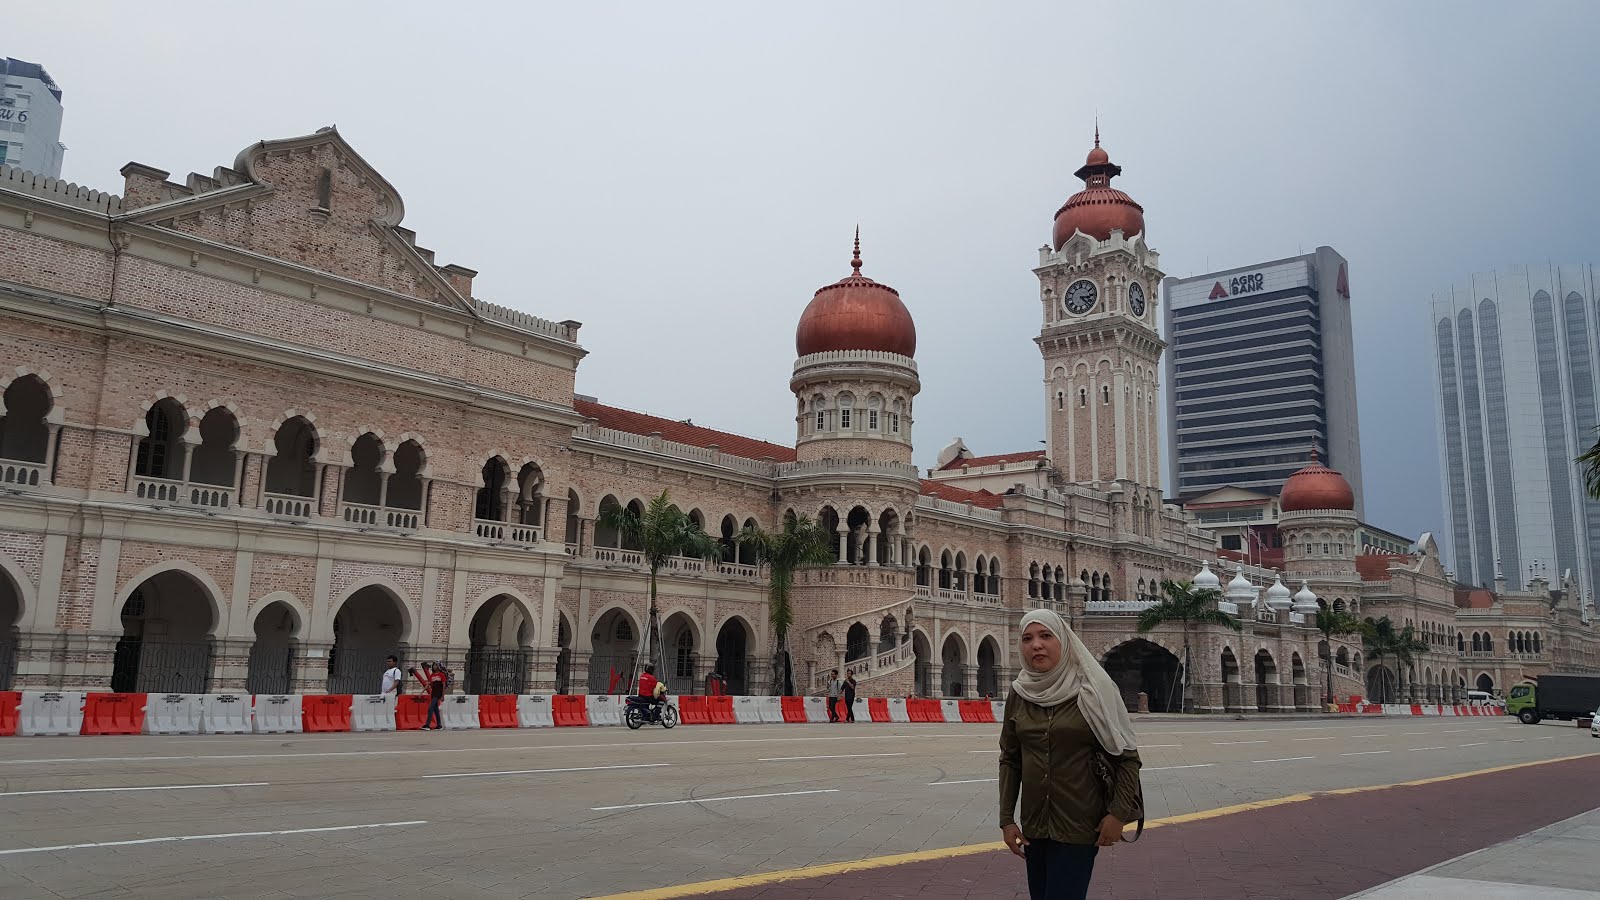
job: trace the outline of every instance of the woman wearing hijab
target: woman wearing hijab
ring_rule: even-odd
[[[1000,742],[999,782],[1001,830],[1009,850],[1025,859],[1031,900],[1079,900],[1086,897],[1098,849],[1120,841],[1124,825],[1139,817],[1139,760],[1132,724],[1115,683],[1058,614],[1040,608],[1022,618],[1020,648],[1024,668],[1006,699]],[[1115,783],[1109,797],[1096,765],[1095,755],[1102,754]],[[1020,794],[1020,823],[1015,815]]]

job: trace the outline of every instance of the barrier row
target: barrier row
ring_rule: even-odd
[[[1499,707],[1472,705],[1411,704],[1377,704],[1357,702],[1335,704],[1338,712],[1348,714],[1395,716],[1489,717],[1505,715]]]
[[[163,694],[54,691],[0,692],[0,735],[258,734],[404,731],[423,728],[429,700],[425,695],[335,695]],[[448,730],[507,728],[621,726],[626,697],[602,695],[457,695],[445,697],[440,710],[441,725]],[[685,696],[668,698],[684,725],[823,723],[830,721],[826,697]],[[1002,701],[860,698],[847,710],[841,698],[833,711],[840,719],[886,723],[994,723],[1004,714]]]

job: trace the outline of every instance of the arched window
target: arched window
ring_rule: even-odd
[[[199,423],[200,445],[194,449],[194,458],[191,468],[189,481],[200,484],[235,487],[239,470],[234,447],[239,433],[237,422],[232,412],[224,406],[218,406],[208,411]]]
[[[846,432],[852,428],[852,417],[854,398],[852,394],[845,392],[838,395],[839,417],[839,429]]]
[[[1457,637],[1457,646],[1458,652],[1464,652],[1466,649],[1466,644],[1465,639],[1462,633],[1458,632]]]
[[[964,551],[958,551],[955,557],[954,580],[954,590],[965,593],[968,589],[968,576],[967,561]]]
[[[475,518],[487,521],[503,521],[505,517],[506,483],[509,477],[508,466],[505,460],[497,456],[486,461],[481,470],[482,486],[476,491]]]
[[[379,505],[382,491],[383,476],[380,468],[384,458],[383,442],[371,432],[360,435],[351,448],[352,466],[345,472],[342,498],[345,502],[366,505]]]
[[[4,391],[4,415],[0,417],[0,458],[24,462],[43,463],[48,459],[49,427],[45,420],[52,406],[52,400],[48,387],[36,376],[29,375],[15,379]]]
[[[1066,588],[1063,568],[1059,566],[1055,568],[1053,584],[1054,599],[1058,601],[1064,600]]]
[[[1489,633],[1484,633],[1483,638],[1483,649],[1488,652],[1493,652],[1494,648],[1494,643],[1492,635]]]
[[[266,492],[275,494],[304,497],[317,496],[317,465],[314,457],[317,451],[317,436],[314,428],[307,419],[298,416],[279,425],[274,437],[275,454],[267,465]]]
[[[938,575],[938,587],[942,589],[951,589],[954,579],[952,565],[952,557],[949,551],[947,550],[941,553],[940,562],[940,567]]]
[[[1110,389],[1108,385],[1102,385],[1103,405],[1109,404],[1110,398]]]
[[[1040,567],[1036,561],[1030,565],[1029,571],[1028,594],[1029,598],[1038,598],[1040,595]]]
[[[423,486],[421,474],[426,461],[419,441],[408,439],[397,448],[394,455],[394,471],[388,479],[385,505],[390,508],[416,510],[422,510]]]
[[[1086,388],[1079,388],[1079,394],[1080,408],[1087,406],[1087,392]]]
[[[675,645],[675,657],[674,676],[680,678],[693,678],[695,674],[694,636],[686,626],[678,633]]]
[[[1542,654],[1542,639],[1540,633],[1535,632],[1533,636],[1532,644],[1533,652],[1536,654]]]
[[[183,473],[183,446],[181,437],[187,427],[186,415],[182,407],[172,398],[164,398],[152,406],[145,415],[146,434],[139,442],[136,455],[135,474],[142,477],[176,480],[181,478]]]
[[[519,524],[535,526],[542,526],[544,513],[544,495],[545,481],[539,465],[530,462],[524,465],[518,476],[518,491],[517,500]]]

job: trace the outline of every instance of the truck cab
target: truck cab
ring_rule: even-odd
[[[1525,683],[1513,686],[1508,696],[1506,709],[1508,714],[1515,716],[1524,724],[1537,724],[1540,718],[1537,708],[1536,691],[1536,685]]]

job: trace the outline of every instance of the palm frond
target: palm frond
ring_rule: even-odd
[[[1597,439],[1595,444],[1588,450],[1576,458],[1575,462],[1583,466],[1583,475],[1586,494],[1593,499],[1600,500],[1600,426],[1595,431]]]

